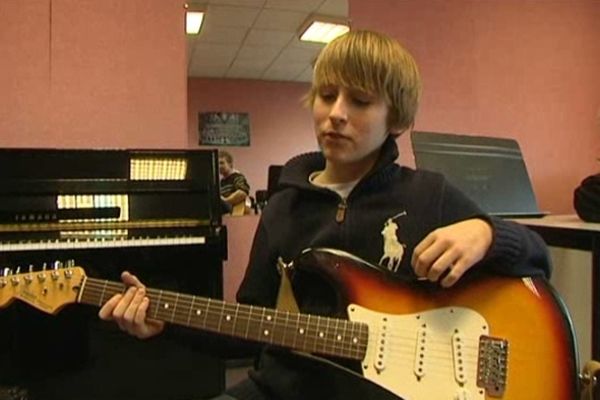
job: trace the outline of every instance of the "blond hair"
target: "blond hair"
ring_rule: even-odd
[[[395,40],[376,32],[362,30],[349,32],[337,38],[324,47],[317,58],[314,65],[312,86],[304,101],[307,105],[312,106],[320,88],[330,85],[337,85],[358,90],[377,95],[382,96],[388,107],[388,129],[401,133],[413,125],[418,107],[421,90],[421,81],[418,68],[412,56]]]

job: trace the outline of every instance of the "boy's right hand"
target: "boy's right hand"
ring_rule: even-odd
[[[123,272],[121,276],[122,281],[128,288],[124,294],[119,294],[114,296],[103,305],[99,312],[99,317],[103,320],[109,321],[114,320],[118,325],[120,329],[138,338],[143,339],[152,337],[162,332],[165,324],[161,321],[145,318],[149,303],[145,287],[136,277],[128,272]]]

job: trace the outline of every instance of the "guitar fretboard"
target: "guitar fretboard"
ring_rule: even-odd
[[[147,295],[150,300],[149,317],[171,323],[243,339],[276,345],[310,353],[360,360],[364,358],[368,342],[368,325],[341,319],[283,311],[267,308],[226,302],[208,298],[154,289],[147,289]],[[126,286],[116,282],[87,278],[82,289],[79,301],[85,304],[101,306],[112,296],[124,292]]]

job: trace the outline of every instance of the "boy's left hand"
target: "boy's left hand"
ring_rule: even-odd
[[[436,282],[445,274],[440,283],[443,287],[449,287],[456,283],[463,274],[476,263],[482,259],[491,245],[493,237],[492,226],[482,219],[474,218],[436,229],[426,236],[415,248],[412,258],[411,263],[417,276]]]

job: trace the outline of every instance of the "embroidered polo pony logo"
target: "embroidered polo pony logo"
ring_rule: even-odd
[[[379,264],[385,266],[389,271],[396,272],[401,264],[404,253],[405,244],[399,242],[397,236],[398,226],[393,220],[406,215],[406,211],[404,211],[386,220],[384,227],[381,233],[384,240],[384,247],[383,251],[384,253],[379,262]]]

